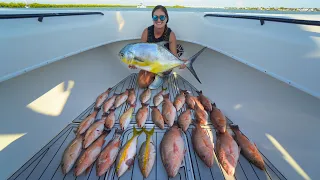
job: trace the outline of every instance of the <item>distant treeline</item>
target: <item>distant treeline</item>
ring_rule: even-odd
[[[138,6],[134,5],[123,5],[115,4],[111,5],[107,4],[46,4],[32,3],[27,5],[29,6],[27,7],[34,8],[110,8],[123,7],[134,8]],[[12,3],[14,2],[8,3],[0,2],[0,7],[3,8],[25,8],[27,4],[23,3]],[[166,7],[173,8],[184,8],[184,6],[177,5],[175,6],[168,6]],[[155,6],[147,6],[147,8],[152,8]]]
[[[239,7],[241,8],[235,7],[229,7],[225,9],[247,10],[254,10],[271,11],[320,11],[320,8],[292,8],[278,7],[280,8],[275,7],[271,7],[267,8],[263,7]]]

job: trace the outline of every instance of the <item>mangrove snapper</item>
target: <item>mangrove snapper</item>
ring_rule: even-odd
[[[102,149],[102,147],[105,141],[104,139],[108,134],[107,132],[103,132],[103,134],[93,143],[89,146],[79,158],[75,167],[75,176],[79,176],[81,174],[86,170],[90,170],[91,166],[98,157]]]
[[[211,102],[207,97],[203,95],[202,91],[201,90],[196,92],[199,94],[198,99],[199,99],[201,103],[204,107],[205,110],[210,112],[211,110],[212,112],[212,107]]]
[[[97,176],[101,176],[107,172],[107,171],[115,161],[119,151],[121,143],[120,139],[123,131],[121,131],[117,129],[115,133],[115,134],[114,138],[110,141],[109,142],[101,152],[96,162],[96,172]]]
[[[129,105],[134,104],[135,104],[136,100],[136,97],[134,88],[130,88],[132,89],[128,89],[129,93],[128,97],[127,102]]]
[[[114,104],[115,100],[117,96],[118,95],[114,95],[106,101],[103,106],[103,112],[106,113],[107,113]]]
[[[100,107],[102,104],[107,98],[109,94],[109,93],[112,88],[108,88],[105,92],[101,93],[97,98],[95,104],[95,108],[100,108]]]
[[[114,103],[114,107],[117,108],[123,104],[125,101],[126,103],[126,101],[128,97],[129,92],[128,89],[126,91],[122,93],[117,96]]]
[[[151,91],[148,87],[147,90],[146,88],[140,96],[140,99],[141,103],[146,103],[151,97]]]
[[[162,116],[165,122],[169,127],[173,125],[176,115],[176,110],[169,98],[169,93],[163,96],[164,97],[164,101],[162,105]]]
[[[164,120],[161,113],[157,107],[158,106],[150,106],[151,109],[152,107],[151,117],[152,115],[152,120],[156,126],[157,126],[161,129],[164,129]]]
[[[83,134],[90,126],[95,120],[96,116],[98,112],[98,111],[96,108],[93,112],[82,121],[81,122],[78,127],[77,132],[77,134]]]
[[[228,175],[233,176],[235,172],[235,168],[236,168],[240,153],[240,149],[235,141],[230,134],[229,134],[227,130],[225,133],[216,132],[216,138],[217,136],[216,145],[216,151],[217,157],[224,170],[225,170]]]
[[[217,131],[223,133],[226,131],[226,127],[227,121],[225,117],[221,111],[221,110],[217,108],[215,103],[213,104],[212,105],[212,110],[210,114],[210,118],[213,125],[216,130]]]
[[[148,104],[141,103],[143,104],[141,104],[142,106],[137,112],[135,117],[136,117],[137,126],[141,128],[143,127],[147,119],[148,115]]]
[[[65,150],[62,158],[61,165],[62,170],[63,174],[67,174],[71,169],[75,163],[80,154],[82,150],[83,137],[82,135],[78,135],[69,145]]]
[[[172,178],[176,176],[182,164],[184,157],[186,151],[184,142],[183,137],[182,138],[183,133],[179,127],[175,124],[169,128],[165,133],[161,141],[160,145],[160,149],[161,159],[165,169],[169,177]]]
[[[188,107],[188,109],[180,114],[178,118],[178,123],[181,128],[185,133],[189,127],[189,125],[190,125],[192,121],[191,115],[191,111]]]
[[[239,127],[238,125],[230,125],[230,127],[234,133],[235,135],[235,139],[238,144],[241,148],[241,152],[249,161],[260,169],[263,170],[265,170],[265,164],[263,159],[259,152],[255,143],[251,143],[249,139],[243,134],[240,132]]]
[[[84,150],[85,149],[95,141],[102,133],[104,129],[105,120],[104,119],[100,119],[102,120],[97,121],[91,125],[88,129],[85,134],[83,145]]]
[[[114,126],[115,122],[115,109],[110,109],[110,110],[109,114],[105,114],[103,115],[105,120],[105,127],[108,129],[110,129]]]
[[[206,130],[201,127],[199,123],[195,123],[195,127],[192,132],[192,141],[193,147],[198,156],[208,167],[212,167],[212,166],[214,162],[214,145],[210,138],[207,134]]]
[[[176,96],[176,97],[173,104],[176,109],[176,111],[178,111],[182,108],[185,103],[186,98],[185,97],[185,91],[181,90],[180,89],[180,94]]]
[[[154,106],[157,106],[161,104],[163,100],[163,95],[165,92],[167,88],[162,88],[162,90],[154,96],[153,101]]]

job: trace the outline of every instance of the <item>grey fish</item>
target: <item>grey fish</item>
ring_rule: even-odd
[[[197,53],[190,58],[187,63],[181,60],[170,52],[169,50],[164,47],[164,44],[169,43],[164,41],[159,43],[131,43],[122,48],[118,54],[122,62],[128,65],[133,65],[139,68],[156,74],[162,77],[162,73],[173,69],[180,66],[180,65],[185,64],[189,70],[194,76],[200,84],[201,82],[193,68],[193,64],[197,57],[204,51],[206,47],[202,49]]]

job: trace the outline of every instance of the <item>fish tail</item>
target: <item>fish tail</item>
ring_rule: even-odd
[[[213,105],[211,106],[216,107],[216,103],[212,103],[214,104],[210,103]]]
[[[140,135],[143,131],[143,129],[139,131],[135,128],[135,125],[133,128],[133,137],[137,135]]]
[[[189,63],[186,65],[189,70],[194,76],[198,81],[201,85],[202,84],[197,75],[193,67],[193,64],[194,62],[197,58],[206,48],[205,46],[204,48],[202,48],[199,52],[192,56],[189,60],[190,63]]]
[[[237,125],[229,125],[232,130],[235,131],[239,131],[239,126]]]
[[[195,91],[199,94],[202,94],[202,90],[198,91]]]
[[[147,131],[145,127],[142,128],[143,130],[147,136],[147,138],[150,138],[154,133],[155,126],[153,126],[153,128],[149,131]]]
[[[164,91],[167,90],[167,87],[162,87],[163,92]]]
[[[165,98],[169,99],[169,95],[171,93],[169,93],[165,95],[163,95],[163,98]]]
[[[134,107],[132,108],[136,107],[136,104],[130,104],[130,107]]]
[[[142,106],[148,106],[150,104],[146,103],[141,103]]]

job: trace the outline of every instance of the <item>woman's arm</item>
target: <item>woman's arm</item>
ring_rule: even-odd
[[[173,54],[180,59],[177,54],[177,43],[175,33],[172,31],[171,30],[169,41],[169,48],[172,53]],[[187,65],[184,64],[180,65],[180,69],[184,69],[186,66]],[[181,60],[186,62],[188,60],[182,59]]]

